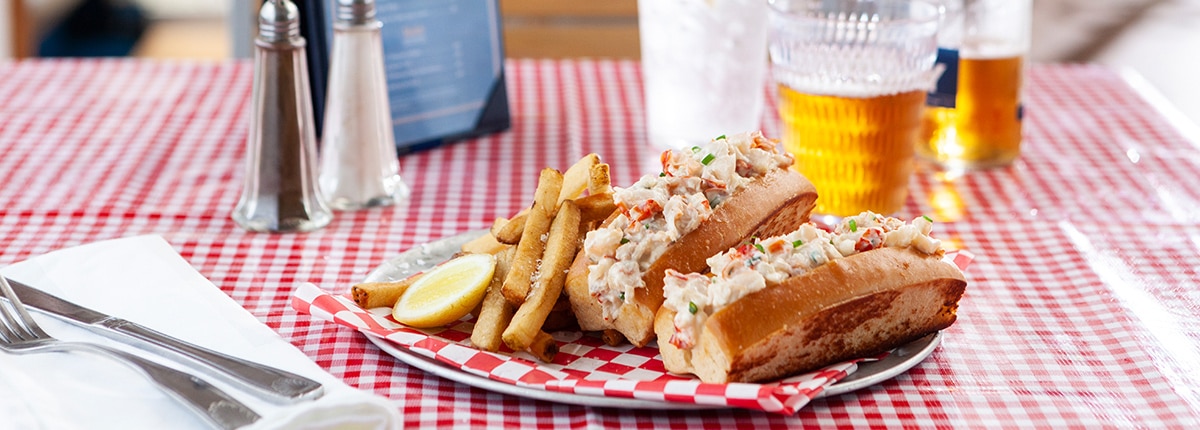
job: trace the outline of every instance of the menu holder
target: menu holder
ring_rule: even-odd
[[[506,130],[511,124],[505,81],[501,21],[497,0],[376,0],[377,18],[384,24],[381,31],[389,99],[397,148],[400,154],[433,147],[458,140]],[[314,99],[314,113],[321,122],[332,41],[333,21],[336,10],[334,0],[297,0],[302,18],[306,16],[315,18],[302,23],[302,35],[309,41],[308,54]]]

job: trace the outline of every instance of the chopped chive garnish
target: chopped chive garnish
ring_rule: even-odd
[[[715,140],[721,140],[726,139],[726,135],[723,134],[723,135],[718,136]]]
[[[922,215],[922,219],[923,218],[927,221],[932,223],[933,221],[930,217],[926,215]]]
[[[760,244],[758,243],[756,243],[752,245],[762,253],[766,253],[766,251],[764,247]]]
[[[694,146],[690,148],[693,153],[697,153],[700,152],[701,148],[698,146]]]
[[[698,308],[696,304],[693,302],[689,302],[689,306],[688,309],[691,314],[695,314],[698,312]]]
[[[660,172],[660,173],[659,177],[663,177],[666,176],[665,172]]]
[[[797,240],[793,242],[792,243],[793,247],[796,248],[797,248],[803,245],[803,241],[801,240]]]
[[[856,232],[857,228],[857,224],[855,219],[850,219],[849,222],[849,227],[851,231],[852,232]]]
[[[709,165],[716,158],[715,155],[714,155],[710,153],[703,158],[701,162],[705,165]]]
[[[620,240],[620,244],[625,244],[631,241],[627,238],[623,238]]]
[[[621,292],[619,296],[620,300],[624,301],[625,299],[625,293],[623,292]]]

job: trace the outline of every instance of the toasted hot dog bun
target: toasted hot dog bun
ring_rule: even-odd
[[[588,286],[588,258],[581,250],[569,271],[565,287],[581,328],[587,331],[617,329],[634,345],[645,346],[655,337],[654,318],[664,300],[663,287],[666,269],[673,269],[682,272],[696,272],[706,269],[706,259],[735,245],[752,236],[773,236],[786,233],[807,222],[817,196],[815,188],[805,177],[788,169],[776,169],[749,183],[714,210],[712,217],[668,246],[667,250],[651,265],[642,278],[646,287],[637,289],[631,298],[627,297],[614,321],[604,320],[600,303],[590,294]]]
[[[882,248],[835,260],[778,284],[750,294],[716,312],[707,319],[694,348],[683,350],[666,341],[674,331],[674,311],[663,306],[656,315],[655,328],[660,340],[658,344],[667,370],[677,373],[693,373],[705,382],[721,383],[766,381],[812,370],[841,361],[882,353],[948,327],[955,321],[957,306],[966,284],[961,271],[935,254],[923,254],[908,248]]]

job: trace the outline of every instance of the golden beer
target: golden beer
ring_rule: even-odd
[[[958,82],[954,108],[932,107],[927,108],[922,125],[922,138],[917,151],[921,156],[950,167],[979,168],[1010,164],[1020,154],[1021,130],[1020,93],[1023,63],[1021,56],[1001,58],[960,58],[958,65]]]
[[[848,216],[867,210],[888,214],[898,211],[906,199],[914,147],[917,140],[926,93],[919,90],[862,98],[807,94],[779,85],[779,109],[784,128],[783,135],[785,148],[795,156],[795,167],[813,183],[819,193],[814,212],[827,215]]]

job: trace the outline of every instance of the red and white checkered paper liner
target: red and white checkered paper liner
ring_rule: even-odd
[[[705,383],[693,377],[670,374],[666,370],[657,348],[626,345],[615,347],[606,345],[597,337],[575,331],[553,333],[560,349],[552,363],[541,362],[525,352],[514,352],[506,348],[499,354],[473,348],[469,341],[474,321],[465,319],[451,326],[435,329],[414,329],[392,320],[389,308],[362,309],[345,296],[331,294],[310,283],[304,283],[293,292],[292,306],[298,311],[326,321],[331,321],[385,339],[417,354],[434,359],[469,373],[516,386],[583,395],[617,397],[752,409],[791,415],[805,406],[826,388],[857,370],[857,363],[864,360],[877,360],[887,355],[852,360],[831,365],[815,371],[769,383]],[[967,251],[955,251],[946,254],[944,260],[964,271],[974,256]]]

